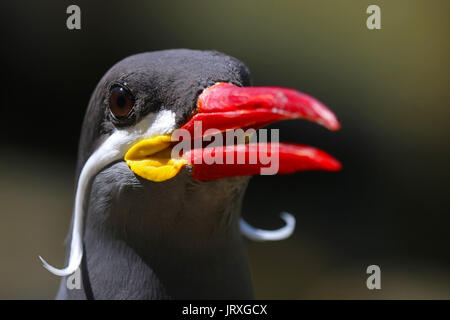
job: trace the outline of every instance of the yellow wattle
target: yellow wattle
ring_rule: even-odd
[[[171,137],[168,135],[160,135],[140,141],[131,147],[126,154],[124,158],[127,164],[134,173],[145,179],[156,182],[164,181],[173,178],[187,162],[184,159],[171,157]]]

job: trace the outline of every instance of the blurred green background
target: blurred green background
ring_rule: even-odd
[[[304,121],[289,121],[277,124],[283,140],[313,145],[328,151],[342,161],[344,168],[340,173],[306,172],[288,176],[255,177],[251,181],[244,205],[244,215],[253,225],[268,228],[280,227],[279,212],[288,210],[297,217],[297,230],[290,240],[273,243],[248,243],[249,254],[256,297],[274,299],[361,299],[450,298],[449,134],[450,105],[450,85],[449,1],[401,0],[393,1],[335,0],[305,1],[43,1],[3,1],[1,5],[1,132],[2,154],[0,158],[0,299],[54,298],[60,280],[42,268],[37,256],[42,255],[54,265],[63,266],[65,251],[63,241],[69,229],[73,199],[76,150],[82,119],[91,93],[102,75],[117,61],[133,53],[172,48],[214,49],[236,57],[245,62],[250,69],[254,85],[277,85],[295,88],[317,97],[336,113],[342,124],[342,131],[335,133]],[[82,30],[69,32],[66,27],[66,7],[71,4],[80,5],[82,14]],[[382,289],[370,291],[366,288],[366,267],[372,264],[381,266]],[[366,8],[371,4],[380,5],[382,29],[374,31],[366,29]]]

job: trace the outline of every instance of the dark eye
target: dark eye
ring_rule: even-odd
[[[116,86],[111,89],[109,100],[109,107],[111,111],[116,117],[121,118],[126,117],[130,112],[133,107],[135,101],[133,95],[126,89],[120,86]]]

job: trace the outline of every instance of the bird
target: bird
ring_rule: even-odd
[[[248,136],[240,143],[212,146],[205,144],[213,137],[223,137],[232,129],[260,129],[273,122],[288,119],[306,119],[336,131],[341,126],[335,115],[322,103],[313,97],[293,89],[277,87],[251,87],[249,69],[238,59],[216,51],[183,49],[171,49],[136,54],[123,59],[110,68],[97,85],[90,99],[83,121],[78,150],[76,192],[65,268],[55,268],[39,256],[45,268],[62,279],[55,299],[252,299],[254,295],[243,236],[259,241],[284,239],[293,233],[295,218],[287,212],[280,215],[286,223],[280,230],[263,230],[255,228],[241,218],[241,206],[249,178],[268,166],[259,161],[259,150],[269,149],[278,154],[278,175],[305,170],[339,171],[341,163],[325,152],[315,148],[298,144],[253,142]],[[256,156],[258,163],[204,163],[207,156]],[[68,278],[79,270],[83,283],[79,290],[67,289]],[[179,131],[195,135],[190,139],[174,139],[175,133]],[[193,147],[174,154],[174,149],[182,142]]]

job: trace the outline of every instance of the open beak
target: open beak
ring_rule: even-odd
[[[192,166],[192,177],[197,180],[210,180],[228,177],[260,174],[269,166],[267,158],[277,160],[276,173],[283,174],[306,170],[317,170],[338,171],[341,167],[340,162],[321,150],[312,147],[294,144],[258,142],[209,146],[204,147],[195,143],[193,148],[174,155],[172,150],[179,139],[176,131],[170,136],[157,136],[139,141],[126,153],[125,160],[133,172],[142,177],[152,181],[163,181],[174,177],[183,166]],[[292,89],[273,87],[240,87],[226,83],[219,83],[204,90],[198,98],[196,111],[181,128],[188,132],[192,140],[220,132],[224,133],[234,129],[257,129],[277,121],[288,119],[306,119],[324,126],[331,130],[337,130],[341,127],[334,114],[324,105],[315,98]],[[205,158],[224,159],[213,163]],[[234,161],[230,163],[225,159],[244,159],[244,161]]]

